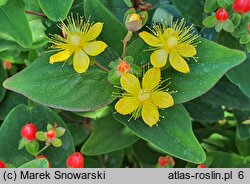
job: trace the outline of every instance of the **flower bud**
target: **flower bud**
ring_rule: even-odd
[[[134,32],[140,30],[142,27],[142,18],[140,17],[141,16],[135,13],[128,15],[126,19],[125,24],[126,27],[129,31]]]

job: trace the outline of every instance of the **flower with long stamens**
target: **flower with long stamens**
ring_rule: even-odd
[[[141,115],[144,122],[151,127],[159,122],[159,113],[158,108],[167,108],[174,105],[174,101],[171,95],[164,90],[164,88],[160,88],[161,82],[161,74],[160,69],[154,68],[150,68],[143,77],[141,86],[137,77],[132,74],[128,73],[123,74],[120,79],[121,85],[125,92],[120,100],[116,103],[115,108],[117,112],[123,115],[132,114],[133,117],[136,118]]]
[[[161,68],[165,66],[168,61],[173,68],[178,71],[184,73],[189,73],[190,69],[185,59],[190,58],[190,57],[196,59],[195,56],[197,52],[195,47],[197,43],[194,43],[194,40],[200,36],[192,34],[194,33],[192,24],[190,27],[185,26],[185,22],[183,18],[182,20],[178,22],[173,23],[172,20],[169,28],[166,23],[158,24],[159,25],[154,25],[152,30],[153,34],[144,31],[138,34],[147,44],[151,46],[154,51],[150,56],[150,60],[152,65],[157,68]]]
[[[67,26],[63,21],[60,25],[60,27],[64,33],[65,37],[58,35],[53,35],[49,42],[53,43],[52,48],[55,48],[59,52],[55,54],[50,57],[50,63],[52,64],[56,62],[63,62],[68,60],[73,55],[73,67],[76,72],[81,73],[86,72],[89,66],[90,60],[89,56],[97,56],[105,50],[107,46],[103,41],[96,41],[96,39],[101,33],[103,27],[103,23],[98,22],[94,24],[89,22],[84,22],[82,18],[77,17],[76,21],[72,16],[67,18]]]

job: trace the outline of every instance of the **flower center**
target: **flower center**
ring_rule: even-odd
[[[178,45],[178,39],[172,36],[170,38],[169,37],[167,41],[167,45],[169,48],[173,48]]]
[[[79,47],[81,43],[81,37],[78,35],[74,35],[70,36],[70,40],[69,38],[70,44],[71,44],[75,47]]]
[[[150,97],[150,93],[149,92],[145,90],[141,90],[138,95],[139,100],[143,102],[144,101],[148,100]]]

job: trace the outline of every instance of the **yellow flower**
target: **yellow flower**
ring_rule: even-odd
[[[115,108],[117,112],[123,115],[132,114],[133,117],[136,118],[141,114],[144,122],[151,127],[159,122],[159,115],[158,108],[167,108],[173,105],[174,101],[171,95],[159,88],[161,83],[161,76],[160,69],[152,68],[147,71],[142,80],[142,88],[137,77],[132,74],[128,73],[123,74],[120,80],[122,88],[126,91],[122,98],[116,103]]]
[[[68,24],[69,25],[65,25],[62,21],[60,27],[65,35],[65,38],[58,35],[53,35],[50,42],[54,45],[51,47],[54,48],[59,52],[55,54],[50,57],[50,63],[52,64],[56,62],[62,62],[68,60],[73,55],[73,67],[75,71],[79,73],[85,73],[89,66],[90,60],[89,56],[96,56],[105,50],[107,46],[104,42],[100,41],[96,41],[96,37],[97,38],[101,32],[103,27],[103,23],[98,22],[94,24],[93,23],[85,22],[81,18],[77,17],[76,21],[72,16],[66,19]]]
[[[197,59],[193,57],[196,55],[196,43],[192,43],[199,35],[193,35],[193,25],[186,28],[184,18],[179,22],[171,23],[170,27],[168,27],[163,23],[159,25],[154,25],[152,31],[154,35],[151,34],[145,31],[141,32],[139,35],[147,44],[153,47],[155,51],[151,54],[150,59],[152,65],[157,68],[161,68],[166,65],[167,61],[169,60],[170,65],[176,70],[183,73],[189,73],[190,71],[189,67],[185,59],[191,57]]]

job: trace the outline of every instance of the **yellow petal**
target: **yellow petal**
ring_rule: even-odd
[[[160,49],[155,51],[151,54],[150,59],[151,63],[154,67],[159,68],[163,67],[166,63],[168,58],[168,54],[164,49]]]
[[[106,43],[105,43],[101,41],[94,41],[92,42],[86,43],[84,47],[84,51],[89,55],[92,56],[96,56],[98,55],[105,50],[107,46]]]
[[[140,84],[138,78],[133,75],[129,73],[126,73],[122,75],[120,79],[121,85],[123,89],[134,96],[136,96],[136,98],[138,94],[141,89]]]
[[[170,107],[174,105],[174,101],[171,95],[166,92],[160,91],[156,91],[158,92],[153,92],[151,95],[150,99],[152,103],[156,105],[157,107],[162,108],[166,108]]]
[[[159,119],[159,113],[157,107],[149,101],[145,101],[143,104],[142,111],[142,118],[145,123],[151,127],[156,124],[158,123]]]
[[[70,50],[63,50],[65,51],[58,52],[58,53],[51,56],[50,59],[50,63],[52,64],[56,62],[62,62],[67,60],[71,55],[72,54]]]
[[[87,36],[87,41],[91,41],[95,39],[99,36],[101,32],[103,27],[103,23],[98,22],[96,23],[92,26],[90,28],[88,31]]]
[[[186,61],[176,52],[171,52],[170,55],[169,59],[170,61],[171,66],[176,70],[183,73],[189,73],[190,71],[189,67]]]
[[[83,50],[80,50],[74,54],[73,62],[73,66],[76,72],[81,73],[87,72],[85,71],[87,70],[89,66],[90,60],[88,56]]]
[[[152,69],[149,69],[143,77],[142,82],[142,87],[143,89],[148,91],[149,92],[151,91],[159,85],[161,77],[161,74],[160,69],[154,68],[150,68]]]
[[[153,47],[158,47],[162,45],[162,43],[160,39],[153,35],[145,31],[141,32],[140,31],[139,35],[147,44]]]
[[[125,97],[121,99],[116,103],[115,108],[117,112],[123,115],[131,114],[133,112],[138,108],[139,104],[139,102],[137,98],[135,97]]]
[[[192,56],[196,55],[196,49],[193,45],[187,44],[179,44],[177,48],[180,55],[184,57],[194,57]]]

